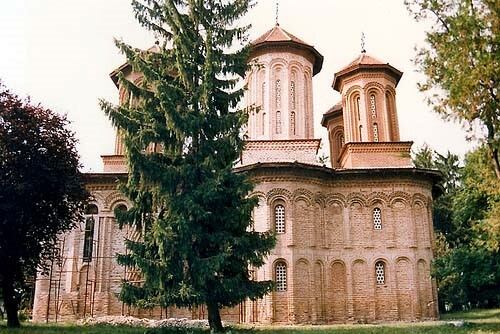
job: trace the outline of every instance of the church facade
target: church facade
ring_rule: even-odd
[[[321,71],[323,57],[315,48],[277,25],[252,43],[250,61],[260,65],[251,68],[246,77],[247,89],[245,104],[253,107],[247,127],[248,140],[236,172],[246,172],[257,183],[252,195],[259,197],[259,205],[253,213],[255,231],[274,230],[278,241],[263,267],[253,270],[255,280],[274,280],[277,289],[260,300],[246,302],[222,312],[224,320],[251,323],[362,323],[384,321],[436,319],[438,315],[436,287],[430,275],[433,247],[432,202],[435,185],[440,176],[436,172],[414,168],[410,156],[411,142],[400,141],[396,105],[396,88],[403,72],[365,53],[335,74],[332,87],[341,94],[341,101],[325,113],[320,123],[328,130],[331,167],[317,161],[320,140],[314,137],[312,77]],[[104,172],[86,174],[88,188],[93,196],[86,223],[61,237],[61,258],[53,263],[51,273],[37,277],[33,315],[35,321],[72,320],[88,316],[119,315],[206,318],[205,308],[181,309],[136,309],[122,304],[117,298],[122,280],[140,283],[140,274],[116,263],[115,254],[126,252],[123,239],[140,237],[135,232],[119,228],[113,216],[115,208],[125,208],[130,204],[116,188],[117,181],[127,177],[121,139],[117,133],[114,155],[103,156]],[[133,83],[141,78],[125,64],[110,74],[119,90],[121,102],[125,101],[127,92],[118,85],[117,76],[120,72]]]

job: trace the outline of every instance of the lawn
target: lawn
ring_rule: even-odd
[[[280,327],[258,326],[253,327],[239,326],[231,329],[230,333],[239,334],[283,334],[288,333],[295,334],[326,333],[341,334],[401,334],[405,333],[418,334],[434,334],[461,333],[484,334],[500,333],[500,308],[490,310],[477,310],[466,312],[444,314],[441,321],[417,323],[395,323],[380,325],[346,325],[324,326],[294,326]],[[22,328],[13,330],[6,328],[4,322],[0,326],[0,334],[72,334],[118,334],[205,334],[210,332],[191,329],[187,330],[165,329],[149,329],[133,327],[91,326],[86,327],[69,324],[46,325],[25,323]],[[466,320],[466,326],[458,328],[446,323],[452,320]]]

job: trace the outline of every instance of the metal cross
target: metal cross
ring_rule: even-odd
[[[279,24],[279,0],[276,0],[276,15],[275,19],[277,27]]]
[[[365,35],[363,31],[361,34],[361,53],[366,53],[365,44]]]

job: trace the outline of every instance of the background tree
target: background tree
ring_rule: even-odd
[[[263,259],[274,246],[274,234],[251,231],[251,216],[257,200],[248,196],[253,187],[246,175],[232,171],[234,164],[239,158],[243,148],[242,129],[247,120],[247,112],[236,108],[244,91],[237,86],[247,69],[248,47],[242,47],[248,27],[237,27],[237,21],[248,11],[250,0],[206,0],[202,1],[145,0],[132,2],[136,17],[143,26],[152,31],[160,41],[156,47],[144,53],[118,40],[117,44],[135,71],[142,73],[142,83],[134,84],[121,77],[120,82],[135,98],[127,104],[118,107],[102,101],[101,107],[123,134],[129,167],[129,179],[123,190],[134,205],[125,213],[116,212],[119,224],[128,224],[143,231],[141,239],[126,241],[129,253],[118,257],[120,264],[140,268],[144,282],[139,285],[124,283],[119,297],[127,303],[145,307],[174,305],[179,307],[207,305],[210,328],[216,331],[223,331],[219,309],[236,305],[247,298],[254,300],[268,293],[272,287],[271,281],[260,282],[252,280],[250,269],[264,264]]]
[[[405,0],[406,5],[417,21],[430,19],[433,23],[426,35],[427,45],[418,52],[415,62],[426,76],[426,81],[419,85],[420,90],[429,92],[428,101],[436,111],[448,119],[458,120],[467,127],[473,138],[476,134],[487,145],[491,162],[494,168],[496,178],[500,179],[499,151],[500,147],[500,119],[498,89],[500,73],[500,2],[496,0]],[[485,133],[483,139],[477,133]]]
[[[88,194],[84,188],[81,175],[78,170],[79,162],[74,135],[67,127],[68,122],[64,116],[58,115],[39,105],[34,105],[28,100],[23,100],[10,92],[0,82],[0,287],[4,302],[9,327],[16,327],[20,325],[17,314],[19,303],[17,292],[23,287],[25,277],[34,275],[37,268],[53,255],[55,242],[58,234],[68,230],[81,219]]]
[[[449,153],[444,156],[425,147],[416,152],[414,161],[417,167],[437,168],[443,175],[443,194],[434,201],[433,214],[437,240],[433,273],[437,280],[440,306],[441,310],[458,310],[474,307],[498,307],[500,303],[500,214],[500,187],[488,154],[488,147],[482,146],[466,155],[463,168],[458,166],[458,157]]]

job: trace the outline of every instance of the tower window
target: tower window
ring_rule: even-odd
[[[293,110],[290,115],[290,124],[291,132],[294,136],[295,134],[295,113]]]
[[[355,100],[355,107],[358,119],[359,120],[361,119],[360,114],[360,98],[358,95]]]
[[[285,263],[284,262],[280,262],[276,264],[275,269],[275,273],[276,291],[281,292],[286,291],[287,289],[287,268]]]
[[[370,97],[370,107],[372,118],[376,118],[376,98],[374,94],[371,94]]]
[[[292,108],[294,111],[296,108],[296,96],[295,91],[296,93],[295,86],[295,81],[291,81],[290,86],[290,92]]]
[[[363,129],[362,125],[359,125],[359,139],[361,143],[363,140],[362,133],[362,129]]]
[[[277,234],[281,234],[285,233],[285,209],[283,205],[279,204],[275,206],[275,230]]]
[[[262,114],[261,134],[264,135],[265,133],[265,126],[266,118],[266,114],[264,111]]]
[[[276,100],[276,108],[281,108],[281,82],[279,78],[278,80],[276,80],[275,94]]]
[[[264,107],[265,101],[266,84],[266,82],[263,82],[262,84],[261,99],[262,107]]]
[[[378,285],[382,285],[385,284],[385,266],[384,262],[380,261],[378,261],[375,265],[375,270],[376,282]]]
[[[377,123],[374,123],[373,126],[373,138],[374,142],[379,142],[379,138],[378,127]]]
[[[94,231],[95,221],[95,216],[98,212],[97,206],[93,205],[89,205],[86,211],[85,224],[84,238],[83,257],[83,262],[91,262],[92,258],[93,246]]]
[[[280,111],[277,111],[276,114],[276,134],[281,134],[282,131],[281,126],[281,115]]]
[[[382,228],[381,209],[377,207],[373,209],[373,228],[376,230],[381,230]]]

